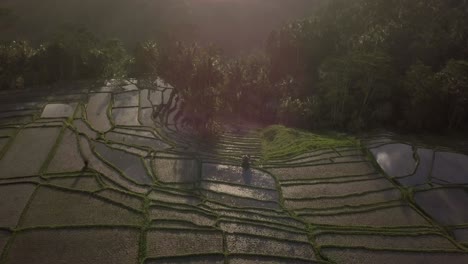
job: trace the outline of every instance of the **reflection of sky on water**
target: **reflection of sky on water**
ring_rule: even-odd
[[[386,171],[390,169],[392,164],[392,163],[388,154],[389,153],[382,152],[377,154],[377,161],[382,168]]]
[[[72,115],[73,114],[77,104],[73,103],[74,104],[49,104],[45,107],[43,112],[42,113],[41,118],[66,118]]]
[[[405,176],[409,175],[413,173],[416,165],[416,162],[413,156],[413,151],[411,146],[403,144],[389,144],[372,150],[377,162],[381,167],[389,176],[394,177],[398,177]]]
[[[451,183],[462,184],[466,184],[468,181],[468,156],[460,153],[440,152],[436,152],[434,160],[434,166],[432,170],[432,176],[435,178],[450,182]]]
[[[264,172],[255,169],[251,169],[244,171],[241,166],[237,166],[214,164],[204,164],[203,167],[202,180],[210,180],[219,181],[227,183],[231,183],[240,184],[253,187],[258,187],[266,189],[276,190],[276,184],[274,178],[270,175]]]

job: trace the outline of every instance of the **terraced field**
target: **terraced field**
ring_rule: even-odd
[[[135,83],[97,87],[88,83],[42,89],[24,90],[0,94],[0,263],[224,263],[468,263],[468,214],[465,208],[468,203],[468,156],[445,149],[434,149],[398,141],[394,135],[381,135],[362,139],[362,146],[318,149],[294,156],[286,155],[260,163],[261,141],[257,132],[245,126],[228,128],[215,145],[195,140],[188,128],[183,125],[185,117],[181,101],[169,86],[159,81],[151,84]],[[238,166],[242,154],[250,154],[257,163],[251,170],[244,170]]]

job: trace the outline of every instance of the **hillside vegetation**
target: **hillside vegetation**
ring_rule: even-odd
[[[300,154],[311,152],[313,150],[326,149],[336,147],[358,147],[358,141],[352,137],[343,135],[328,133],[311,133],[307,131],[289,128],[279,125],[275,125],[266,128],[261,132],[262,146],[262,159],[267,160],[278,158],[294,157]]]
[[[63,31],[39,46],[18,41],[4,43],[0,48],[0,79],[2,88],[11,88],[23,82],[27,85],[51,82],[64,79],[132,77],[145,78],[161,77],[174,86],[183,99],[185,110],[192,113],[190,120],[193,126],[202,123],[215,128],[218,116],[229,116],[267,123],[280,123],[305,129],[363,130],[382,127],[418,131],[444,132],[450,130],[465,130],[468,118],[468,2],[439,0],[413,1],[381,0],[332,0],[312,17],[287,23],[268,34],[263,50],[248,55],[228,56],[217,45],[206,45],[185,41],[162,39],[141,42],[134,50],[126,51],[120,40],[107,41],[97,38],[93,33],[79,28]]]

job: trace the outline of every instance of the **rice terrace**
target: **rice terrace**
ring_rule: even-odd
[[[143,260],[147,263],[304,263],[351,262],[394,263],[395,259],[402,261],[433,263],[448,260],[452,263],[465,263],[468,259],[465,245],[468,232],[464,227],[468,218],[465,208],[468,197],[463,185],[467,183],[468,157],[442,149],[433,149],[406,144],[386,134],[363,139],[360,144],[353,139],[294,155],[280,153],[250,169],[248,176],[239,165],[242,153],[249,153],[256,160],[260,160],[262,153],[261,135],[258,130],[240,127],[224,132],[215,146],[204,146],[203,142],[191,141],[189,134],[178,121],[182,119],[177,97],[171,97],[172,88],[163,85],[147,87],[129,83],[124,86],[93,87],[85,84],[38,92],[25,91],[2,94],[1,161],[1,238],[3,248],[2,263],[136,263]],[[24,102],[8,104],[13,97],[24,98]],[[153,115],[158,107],[160,115]]]
[[[410,3],[385,0],[338,0],[308,1],[254,0],[120,1],[107,9],[123,21],[99,24],[90,10],[101,7],[92,3],[76,4],[74,0],[67,0],[55,8],[71,21],[63,28],[50,27],[65,18],[38,7],[39,16],[24,13],[36,4],[23,0],[0,5],[0,82],[0,264],[79,264],[230,263],[235,264],[298,263],[343,264],[468,263],[468,126],[468,29],[467,2],[433,0]],[[139,21],[122,14],[138,10]],[[452,28],[452,34],[444,34],[442,28]],[[47,15],[52,23],[41,20]],[[123,25],[135,25],[131,31]]]

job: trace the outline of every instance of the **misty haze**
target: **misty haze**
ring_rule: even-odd
[[[226,263],[239,264],[268,263],[372,264],[417,263],[468,263],[468,37],[468,2],[449,0],[175,0],[0,0],[0,264],[85,264]]]

